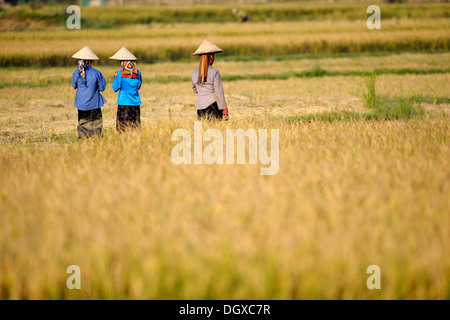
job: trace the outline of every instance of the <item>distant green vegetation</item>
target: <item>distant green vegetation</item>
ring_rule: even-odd
[[[137,56],[140,63],[152,63],[190,60],[199,43],[206,38],[215,42],[225,51],[221,56],[225,60],[241,60],[245,61],[328,56],[382,55],[403,52],[447,52],[450,48],[450,37],[449,28],[450,4],[382,4],[383,19],[397,17],[401,19],[385,21],[382,30],[370,31],[365,27],[366,5],[305,5],[292,4],[255,6],[249,9],[251,23],[246,24],[232,23],[213,23],[235,21],[231,13],[231,8],[222,6],[198,7],[127,7],[123,8],[111,7],[94,8],[82,7],[82,30],[66,30],[64,22],[68,16],[63,6],[45,6],[41,7],[21,6],[3,9],[0,13],[0,39],[2,46],[0,53],[0,67],[50,67],[72,65],[72,54],[79,50],[82,43],[89,46],[100,57],[102,65],[114,64],[109,59],[121,46],[125,46]],[[284,21],[275,23],[258,23],[261,21]],[[199,22],[195,26],[185,22]]]
[[[449,49],[450,41],[450,33],[446,36],[432,39],[403,37],[403,39],[395,38],[383,38],[355,39],[342,43],[338,41],[319,40],[312,42],[307,41],[303,43],[293,44],[288,42],[276,45],[254,43],[245,45],[238,43],[231,43],[226,45],[226,51],[223,55],[224,59],[235,60],[244,59],[248,61],[257,60],[275,59],[280,56],[285,58],[291,55],[308,57],[312,55],[323,56],[341,56],[348,54],[355,56],[361,53],[367,55],[367,53],[384,54],[403,52],[444,52]],[[0,53],[0,67],[38,66],[39,67],[64,66],[73,64],[72,53],[66,51],[54,50],[37,54],[34,52],[26,52]],[[150,63],[186,60],[191,59],[192,48],[182,44],[166,46],[160,46],[148,47],[142,46],[129,48],[139,59],[140,63]],[[101,65],[110,65],[115,63],[108,59],[114,52],[109,50],[105,51],[95,50],[96,54],[101,58]]]
[[[126,25],[160,23],[173,23],[226,22],[237,21],[231,13],[232,6],[215,6],[195,7],[104,7],[99,8],[89,7],[82,7],[82,20],[83,28],[102,28],[121,27]],[[306,6],[294,3],[280,5],[266,5],[247,7],[243,7],[252,22],[273,21],[303,21],[326,20],[355,20],[365,18],[367,4],[347,5],[343,4],[329,5],[310,5]],[[35,21],[44,22],[48,25],[59,25],[64,26],[67,18],[66,6],[54,6],[34,7],[26,5],[22,5],[14,8],[0,9],[0,25],[3,29],[8,26],[1,25],[1,20]],[[424,19],[433,18],[450,18],[449,4],[438,3],[440,4],[382,4],[382,14],[384,19],[397,18]]]
[[[449,20],[450,12],[448,4],[382,4],[382,19],[396,18],[400,20],[387,20],[382,29],[370,34],[365,26],[366,5],[329,4],[325,5],[301,5],[295,3],[273,5],[260,5],[246,8],[251,22],[247,24],[231,23],[215,23],[235,21],[229,6],[159,7],[105,7],[99,8],[81,7],[82,30],[69,31],[65,28],[66,8],[62,6],[22,6],[0,8],[0,40],[3,46],[0,56],[0,67],[11,67],[32,66],[45,67],[70,65],[73,61],[71,55],[79,49],[79,44],[87,42],[101,60],[101,64],[113,64],[108,58],[124,45],[136,55],[141,63],[176,61],[191,59],[191,55],[201,39],[212,37],[224,50],[223,58],[252,60],[281,58],[293,56],[348,55],[427,51],[432,52],[450,50]],[[278,23],[258,23],[265,21]],[[198,24],[191,26],[190,22]]]
[[[227,82],[231,81],[248,80],[285,80],[291,78],[309,78],[331,76],[369,76],[366,86],[367,91],[362,95],[366,105],[369,109],[376,109],[382,106],[381,101],[376,95],[374,86],[376,75],[387,74],[403,75],[412,74],[420,75],[427,74],[450,74],[450,69],[411,69],[407,68],[397,69],[387,69],[381,70],[375,69],[371,71],[328,71],[318,67],[298,72],[271,74],[264,74],[226,75],[222,75],[222,79]],[[65,77],[56,77],[44,79],[24,81],[21,79],[13,81],[7,79],[7,81],[0,81],[0,89],[11,87],[45,87],[65,84],[70,81],[71,74]],[[189,82],[191,77],[155,77],[153,78],[144,78],[143,83],[166,83]],[[421,97],[412,97],[411,100],[418,103],[423,102],[440,104],[441,103],[449,103],[449,98],[443,97],[433,99]],[[391,101],[383,100],[384,104],[388,103]]]

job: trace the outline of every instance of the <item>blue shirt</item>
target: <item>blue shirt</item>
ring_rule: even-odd
[[[112,85],[114,92],[120,91],[118,97],[117,104],[125,106],[136,106],[141,105],[141,101],[140,96],[138,90],[140,90],[142,82],[141,72],[138,70],[139,79],[133,78],[126,78],[122,77],[122,70],[117,72],[117,77],[113,81]]]
[[[101,108],[106,102],[105,98],[99,93],[104,91],[106,87],[106,81],[101,72],[95,69],[88,65],[85,69],[86,81],[86,85],[78,72],[78,69],[75,70],[72,77],[72,85],[74,89],[77,89],[75,97],[74,105],[77,109],[85,111]]]

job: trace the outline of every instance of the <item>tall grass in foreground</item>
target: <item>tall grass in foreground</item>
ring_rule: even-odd
[[[203,125],[204,130],[211,128],[278,128],[280,132],[280,170],[276,176],[260,176],[260,165],[175,165],[170,161],[171,133],[177,128],[193,129],[192,120],[158,121],[146,126],[139,132],[119,135],[108,130],[102,139],[83,142],[77,141],[74,132],[22,143],[2,144],[0,161],[0,298],[69,298],[228,299],[352,299],[450,299],[449,219],[450,165],[449,124],[446,118],[425,117],[421,119],[386,121],[317,121],[290,123],[284,119],[257,118]],[[81,267],[81,290],[66,289],[66,267],[72,263]],[[381,290],[368,290],[366,268],[373,263],[381,268]]]
[[[377,75],[373,74],[366,78],[365,80],[365,84],[367,91],[363,92],[362,96],[364,103],[367,108],[371,109],[376,107],[377,99],[377,97],[375,91],[375,84],[376,76]]]

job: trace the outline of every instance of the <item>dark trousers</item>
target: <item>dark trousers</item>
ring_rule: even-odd
[[[102,132],[103,121],[101,108],[96,108],[98,109],[88,110],[89,111],[78,110],[78,124],[77,129],[79,138],[85,138],[95,136],[100,136]]]
[[[218,107],[217,102],[215,102],[209,106],[205,109],[199,110],[197,110],[197,114],[199,118],[204,119],[222,119],[223,117],[223,110],[220,110]]]
[[[140,106],[130,106],[118,105],[116,123],[116,129],[120,132],[122,132],[128,128],[133,129],[140,128],[141,124],[140,117]]]

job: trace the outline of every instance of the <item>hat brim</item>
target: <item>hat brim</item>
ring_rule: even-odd
[[[121,48],[121,49],[108,59],[120,61],[134,61],[138,60],[137,57],[132,54],[129,50],[124,47]]]
[[[221,53],[224,51],[223,50],[213,43],[207,40],[205,40],[192,55],[192,56],[210,54]]]
[[[100,60],[100,58],[88,47],[86,46],[84,47],[73,55],[72,54],[72,58],[76,59],[87,60]]]
[[[216,51],[200,52],[196,52],[191,55],[193,56],[202,55],[209,54],[222,53],[225,51],[221,50],[214,50]]]

